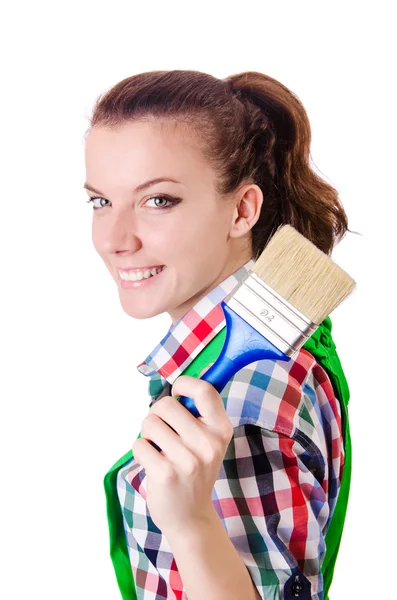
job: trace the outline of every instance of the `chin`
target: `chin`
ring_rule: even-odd
[[[122,302],[122,307],[125,313],[129,316],[135,319],[140,319],[142,320],[154,317],[164,312],[164,310],[159,310],[155,308],[150,309],[146,306],[140,306],[142,307],[134,306],[125,306]]]

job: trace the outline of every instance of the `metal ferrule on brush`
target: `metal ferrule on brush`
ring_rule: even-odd
[[[290,358],[301,348],[319,326],[311,321],[259,278],[255,273],[251,271],[224,300],[227,305],[275,346]]]

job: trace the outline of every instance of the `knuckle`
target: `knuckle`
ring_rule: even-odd
[[[209,465],[210,465],[218,459],[218,455],[220,455],[220,453],[221,452],[212,450],[206,454],[204,458],[204,464],[208,466]]]
[[[199,461],[196,456],[190,453],[187,458],[185,462],[184,468],[186,473],[189,474],[193,474],[197,472],[199,468]]]
[[[200,455],[202,458],[203,463],[207,465],[211,463],[216,457],[218,452],[218,444],[216,439],[211,438],[207,436],[202,436],[200,440]]]
[[[142,422],[141,429],[141,433],[144,434],[144,432],[148,433],[148,431],[152,430],[153,425],[157,420],[157,416],[151,413],[150,414],[146,416]]]
[[[175,482],[177,478],[177,474],[171,465],[167,463],[163,464],[160,471],[158,475],[158,477],[163,484],[171,484]]]
[[[173,398],[172,397],[168,395],[169,396],[165,396],[158,401],[154,406],[154,408],[158,407],[162,405],[166,405],[167,406],[171,404],[173,400]]]
[[[136,456],[139,452],[141,444],[141,437],[134,442],[132,446],[132,451],[135,458]]]
[[[234,434],[234,427],[229,418],[222,429],[222,437],[225,442],[229,443],[232,438]]]
[[[224,456],[228,446],[233,436],[234,431],[233,428],[225,427],[224,429],[218,432],[216,440],[216,444],[217,454]]]
[[[212,394],[219,395],[219,394],[214,385],[209,382],[205,380],[199,380],[203,383],[208,394]]]
[[[172,411],[172,407],[179,402],[172,397],[170,396],[165,396],[159,400],[154,406],[152,409],[154,415],[155,414],[159,414],[157,415],[165,414],[165,412],[169,412],[170,408]],[[166,411],[164,410],[167,409]]]
[[[218,393],[215,389],[213,385],[209,382],[203,379],[198,378],[194,378],[196,379],[195,384],[196,387],[197,385],[197,391],[203,395],[207,395],[215,392]],[[206,368],[201,371],[200,378],[203,374],[208,369]]]

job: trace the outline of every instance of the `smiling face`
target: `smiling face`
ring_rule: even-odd
[[[92,238],[94,246],[117,284],[122,309],[130,316],[139,319],[149,318],[165,312],[170,314],[173,325],[200,299],[251,258],[250,229],[258,218],[263,198],[260,189],[254,184],[247,185],[232,202],[219,197],[215,189],[215,173],[205,160],[184,127],[162,127],[154,123],[142,121],[123,125],[116,130],[100,127],[93,127],[87,136],[85,148],[86,168],[86,182],[101,193],[87,192],[91,198],[97,197],[93,204],[98,209],[93,209]],[[122,285],[118,269],[161,266],[166,267],[162,273],[142,283]],[[173,179],[178,183],[162,181],[137,191],[137,187],[150,180],[165,177]]]

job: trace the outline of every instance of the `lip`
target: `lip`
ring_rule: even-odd
[[[159,268],[164,266],[166,265],[154,265],[152,266],[137,267],[131,268],[126,268],[118,267],[116,268],[120,271],[128,272],[135,271],[140,271],[149,270],[155,268]]]

